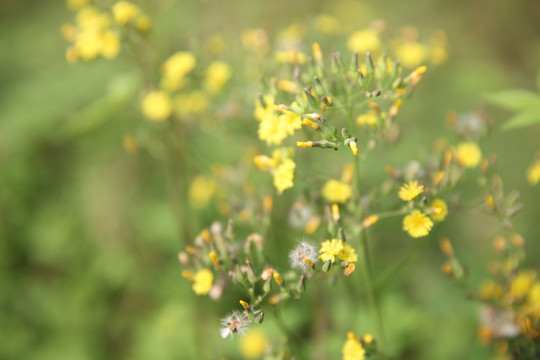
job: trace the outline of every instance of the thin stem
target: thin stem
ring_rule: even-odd
[[[386,340],[385,338],[382,317],[377,301],[373,285],[370,264],[367,239],[364,232],[364,236],[360,233],[360,261],[361,269],[367,296],[370,307],[377,336],[380,346],[381,353],[385,355],[386,347]]]

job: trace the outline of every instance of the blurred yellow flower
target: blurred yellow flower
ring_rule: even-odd
[[[322,195],[328,202],[333,203],[344,203],[350,199],[352,195],[352,189],[350,185],[346,183],[336,180],[331,180],[327,181],[322,190]]]
[[[98,31],[106,29],[110,24],[110,16],[105,13],[101,13],[94,7],[89,6],[82,9],[77,13],[76,19],[76,23],[79,29],[83,31]]]
[[[425,215],[418,210],[414,210],[413,212],[403,218],[403,230],[407,232],[411,237],[417,238],[427,236],[433,225],[433,222]]]
[[[119,25],[124,26],[132,20],[136,18],[140,11],[138,7],[134,4],[130,2],[126,1],[119,1],[113,5],[112,9],[113,15],[115,20]]]
[[[226,63],[222,61],[216,61],[211,63],[206,72],[205,85],[207,90],[212,94],[216,94],[220,92],[224,86],[229,80],[232,74],[232,68]]]
[[[414,180],[416,181],[409,181],[409,183],[403,185],[399,190],[398,195],[401,200],[405,201],[409,201],[413,199],[424,191],[424,186],[418,184],[418,181]]]
[[[284,192],[285,190],[293,187],[294,172],[296,165],[293,160],[289,159],[285,159],[279,166],[278,165],[274,174],[274,185],[280,194]]]
[[[365,350],[357,337],[350,331],[347,336],[349,338],[345,342],[343,346],[342,351],[343,356],[342,359],[345,360],[365,360]]]
[[[279,145],[288,135],[288,127],[286,121],[287,119],[283,117],[276,114],[272,111],[271,115],[266,117],[259,123],[258,134],[259,138],[264,141],[269,145]]]
[[[510,285],[510,289],[509,294],[514,298],[520,299],[524,297],[528,294],[534,283],[537,274],[533,271],[522,271],[515,276]]]
[[[297,86],[295,82],[288,80],[283,79],[278,82],[278,88],[283,91],[294,94],[297,90]]]
[[[142,111],[145,116],[149,119],[155,121],[162,121],[167,119],[170,115],[172,111],[172,104],[168,94],[162,91],[152,91],[147,94],[142,101]]]
[[[395,51],[395,55],[400,61],[403,66],[407,68],[414,68],[421,65],[425,60],[428,53],[428,49],[423,45],[419,43],[415,42],[405,42],[398,45]]]
[[[269,51],[269,47],[268,36],[266,32],[263,28],[257,28],[253,29],[245,29],[242,33],[242,43],[244,47],[248,50],[253,52],[259,55],[264,55]]]
[[[347,244],[343,244],[343,248],[341,250],[338,254],[339,259],[346,262],[351,263],[355,262],[359,259],[356,253],[354,248]]]
[[[370,111],[366,113],[359,115],[356,119],[356,123],[361,126],[365,126],[367,125],[371,126],[375,126],[377,122],[377,117],[374,111]]]
[[[167,89],[172,91],[177,90],[183,85],[182,81],[185,76],[195,68],[196,64],[196,60],[193,54],[189,52],[177,52],[170,57],[163,63],[162,68],[162,72],[164,77],[163,82],[163,86]]]
[[[372,29],[367,29],[355,32],[348,38],[347,45],[350,51],[358,51],[361,55],[368,51],[372,52],[376,52],[380,47],[380,39],[376,31]]]
[[[103,57],[107,59],[111,59],[116,58],[120,50],[121,44],[119,35],[113,31],[104,31],[102,38],[101,53]]]
[[[145,32],[149,31],[152,25],[151,19],[146,15],[142,14],[137,17],[136,21],[135,26],[138,31]]]
[[[527,173],[527,178],[528,182],[532,185],[535,185],[539,183],[540,179],[540,160],[537,160],[528,168]]]
[[[190,204],[194,207],[201,209],[206,207],[212,198],[216,191],[217,187],[217,183],[213,178],[203,175],[199,175],[194,177],[189,187],[188,196]]]
[[[101,32],[93,31],[84,31],[78,35],[77,40],[74,45],[74,49],[76,50],[78,55],[85,61],[90,61],[95,59],[101,54],[103,46],[103,37]]]
[[[194,282],[192,288],[196,295],[204,295],[208,293],[211,289],[214,277],[212,271],[205,269],[201,269],[194,274],[193,280]]]
[[[448,213],[448,210],[447,205],[445,201],[441,199],[434,199],[431,203],[430,205],[431,211],[430,217],[435,221],[440,222],[444,221]]]
[[[482,158],[481,151],[479,147],[476,143],[472,142],[463,142],[457,145],[456,152],[456,158],[459,163],[463,166],[467,168],[473,168],[477,166],[480,162]]]
[[[329,259],[332,263],[335,261],[335,257],[343,250],[343,241],[336,239],[327,240],[322,243],[319,252],[319,257],[323,262],[327,262]]]
[[[432,48],[431,48],[429,56],[430,58],[431,63],[435,64],[436,65],[441,65],[445,63],[448,57],[446,48],[442,46],[436,46]]]
[[[262,356],[268,344],[268,339],[265,332],[255,329],[249,331],[246,335],[240,338],[239,342],[239,346],[242,356],[248,359],[256,359]]]

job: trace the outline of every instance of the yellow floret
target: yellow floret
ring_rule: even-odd
[[[413,212],[403,218],[403,230],[407,232],[410,236],[416,238],[427,236],[433,225],[433,222],[425,215],[418,210],[414,210]]]
[[[336,180],[329,180],[324,186],[322,190],[322,195],[328,202],[335,203],[344,203],[350,199],[352,195],[352,189],[350,185],[340,181]]]
[[[207,90],[212,94],[216,94],[220,92],[224,86],[229,80],[232,74],[232,69],[227,63],[220,61],[216,61],[211,63],[206,72],[206,76],[205,83]]]
[[[170,115],[172,111],[172,105],[171,101],[169,97],[166,92],[160,91],[152,91],[146,95],[142,102],[142,112],[148,119],[156,121],[162,121],[167,119]]]
[[[285,190],[293,187],[294,172],[296,165],[293,160],[289,159],[285,159],[276,169],[274,176],[274,185],[280,194],[284,192]]]
[[[136,18],[140,11],[138,7],[134,4],[127,1],[119,1],[114,4],[112,10],[115,21],[122,26],[124,26],[132,20]]]
[[[478,166],[482,158],[481,150],[477,144],[473,142],[463,142],[457,145],[456,152],[456,158],[459,163],[463,166],[467,168],[473,168]]]
[[[192,288],[194,292],[198,295],[203,295],[207,294],[210,290],[212,286],[214,276],[210,270],[206,269],[201,269],[194,274],[193,280],[194,282]]]

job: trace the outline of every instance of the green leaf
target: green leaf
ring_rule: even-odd
[[[509,120],[503,125],[503,130],[507,130],[520,128],[540,123],[540,108],[538,108],[528,111],[524,111],[517,114]]]
[[[540,92],[540,70],[539,68],[536,79],[536,84],[537,90],[539,90]]]
[[[499,92],[486,94],[483,96],[485,100],[491,103],[499,106],[506,109],[511,110],[523,110],[528,109],[532,107],[540,107],[540,96],[536,93],[527,90],[517,89],[511,90],[504,90]]]

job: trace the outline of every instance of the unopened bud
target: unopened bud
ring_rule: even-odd
[[[212,262],[214,266],[218,271],[220,267],[220,262],[219,257],[215,251],[211,251],[208,255]]]
[[[251,309],[249,303],[245,302],[247,301],[241,300],[239,302],[246,311],[251,312]]]
[[[274,280],[275,280],[277,284],[281,287],[283,286],[283,281],[279,273],[275,271],[274,270],[273,276],[272,274]]]
[[[440,240],[440,247],[443,254],[448,257],[452,257],[454,254],[453,249],[451,243],[449,239],[445,237]]]
[[[332,220],[337,223],[340,219],[339,206],[336,204],[332,204],[331,206],[331,210]]]
[[[322,267],[322,271],[324,272],[328,272],[330,270],[332,263],[332,261],[331,260],[327,260],[323,265]]]
[[[296,143],[298,147],[309,148],[313,147],[314,142],[312,141],[308,141],[304,142],[300,141],[296,141],[298,142]]]
[[[323,57],[321,49],[319,44],[317,43],[313,43],[312,46],[313,59],[317,62],[321,62]]]
[[[256,320],[258,324],[261,324],[263,322],[264,318],[264,312],[262,312],[257,316]]]
[[[365,229],[370,227],[374,224],[379,220],[379,216],[377,215],[371,215],[369,216],[363,220],[362,225],[363,228]]]

